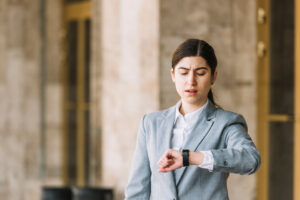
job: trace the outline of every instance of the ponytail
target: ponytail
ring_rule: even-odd
[[[216,105],[214,99],[213,94],[211,89],[210,88],[208,95],[208,99],[215,105]]]
[[[221,108],[220,106],[215,103],[212,91],[212,89],[210,89],[208,93],[208,98],[216,107]]]

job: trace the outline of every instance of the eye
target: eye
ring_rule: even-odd
[[[204,73],[197,73],[198,76],[204,76],[206,74]]]
[[[188,74],[188,70],[184,69],[180,69],[179,71],[180,75],[187,75]]]

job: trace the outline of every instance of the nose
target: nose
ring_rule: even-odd
[[[196,83],[196,77],[194,73],[194,72],[191,71],[188,75],[188,83],[191,85],[195,85]]]

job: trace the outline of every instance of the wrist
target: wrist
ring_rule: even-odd
[[[204,158],[204,154],[201,152],[194,152],[190,151],[189,154],[189,161],[190,165],[198,165],[202,164]]]

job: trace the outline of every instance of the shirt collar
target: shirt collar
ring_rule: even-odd
[[[190,113],[185,114],[185,116],[182,115],[179,111],[180,105],[181,107],[182,102],[183,101],[179,100],[176,105],[176,111],[174,123],[175,124],[178,118],[178,117],[182,117],[186,122],[196,121],[202,112],[207,106],[208,104],[208,99],[205,104],[198,109]]]

